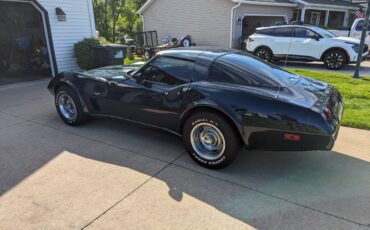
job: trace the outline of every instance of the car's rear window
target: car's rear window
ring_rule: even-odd
[[[211,68],[209,74],[209,80],[213,81],[237,84],[252,85],[250,86],[270,87],[291,86],[300,80],[300,76],[293,74],[273,65],[263,61],[243,52],[238,53],[228,54],[217,59]]]

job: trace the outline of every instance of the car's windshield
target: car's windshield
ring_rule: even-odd
[[[324,29],[317,27],[315,27],[314,30],[316,32],[322,36],[322,37],[327,38],[335,38],[336,36],[336,35]]]
[[[222,63],[237,71],[242,77],[249,78],[252,76],[259,79],[258,81],[261,86],[274,87],[287,87],[293,85],[299,81],[301,77],[297,75],[284,70],[276,66],[256,58],[248,54],[243,52],[238,53],[225,55],[218,59],[218,62]]]

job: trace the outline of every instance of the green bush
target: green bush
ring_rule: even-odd
[[[109,44],[109,41],[104,37],[101,36],[98,38],[100,42],[100,44]]]
[[[74,45],[74,50],[75,56],[77,60],[77,63],[81,69],[85,70],[89,70],[95,68],[95,60],[93,46],[101,44],[99,40],[94,38],[85,38],[85,39],[79,42]]]

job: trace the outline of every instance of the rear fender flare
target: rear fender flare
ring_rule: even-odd
[[[200,111],[213,111],[222,115],[226,117],[232,124],[237,130],[237,131],[240,135],[241,139],[246,143],[245,141],[244,128],[243,128],[241,120],[236,111],[233,111],[228,109],[226,110],[220,106],[217,105],[212,103],[202,103],[200,104],[195,104],[187,108],[180,116],[179,133],[183,134],[182,133],[183,126],[188,118],[194,113]]]

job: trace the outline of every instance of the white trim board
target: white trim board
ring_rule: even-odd
[[[282,3],[270,2],[258,1],[240,0],[230,0],[233,2],[238,4],[238,3],[255,5],[268,6],[272,6],[289,7],[296,7],[299,5],[296,3]],[[142,15],[144,12],[155,0],[148,0],[137,12],[137,14]]]
[[[54,65],[55,63],[53,62],[51,49],[51,45],[49,36],[48,31],[47,24],[44,12],[37,6],[34,2],[25,0],[0,0],[0,2],[9,2],[26,3],[31,4],[41,15],[42,17],[44,33],[47,47],[49,55],[49,60],[51,67],[52,76],[54,76],[56,75]]]

